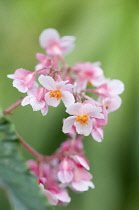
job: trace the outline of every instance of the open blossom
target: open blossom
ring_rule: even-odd
[[[36,82],[35,81],[36,75],[34,74],[35,73],[21,68],[19,69],[17,69],[14,74],[7,75],[7,77],[14,80],[13,82],[13,86],[17,88],[20,92],[24,93],[28,91],[36,86]]]
[[[47,91],[46,90],[44,87],[41,87],[39,88],[31,94],[30,94],[23,99],[21,105],[24,106],[28,105],[29,103],[32,107],[34,112],[35,111],[41,110],[42,114],[42,115],[46,115],[48,111],[48,106],[45,100],[45,98],[44,98]]]
[[[107,97],[112,97],[116,96],[120,94],[124,91],[124,85],[122,81],[118,80],[106,80],[106,82],[105,82],[95,89],[94,92],[100,96]]]
[[[45,29],[41,34],[39,38],[40,44],[42,48],[46,49],[47,54],[50,56],[62,56],[68,54],[74,48],[74,44],[75,38],[74,36],[65,36],[60,38],[60,36],[57,30],[56,30],[52,28],[48,28],[50,29]]]
[[[68,91],[72,88],[73,88],[73,85],[69,84],[65,84],[69,82],[68,81],[64,81],[56,82],[53,78],[49,76],[45,76],[41,75],[38,80],[48,91],[45,95],[45,99],[48,105],[55,107],[57,107],[59,104],[61,100],[62,100],[66,107],[74,103],[75,100],[72,93]]]
[[[35,66],[35,70],[39,72],[36,73],[46,75],[50,72],[51,67],[52,68],[56,69],[54,70],[58,69],[58,58],[54,57],[55,58],[51,58],[41,53],[37,53],[36,56],[37,60],[38,58],[39,63]]]
[[[93,85],[93,86],[97,86],[101,84],[104,78],[103,71],[100,67],[99,64],[99,62],[94,63],[86,62],[84,63],[78,63],[73,67],[73,71],[75,72],[77,78],[78,86],[79,86],[83,89],[86,88],[88,82],[89,83]]]
[[[107,98],[100,96],[97,101],[101,103],[106,109],[108,114],[109,113],[115,111],[120,107],[122,103],[122,99],[118,96],[110,97],[105,97]]]
[[[69,133],[72,126],[74,125],[78,134],[82,134],[86,136],[88,136],[92,131],[93,122],[93,118],[103,119],[104,117],[102,113],[101,114],[102,108],[100,107],[98,107],[91,104],[89,104],[75,103],[67,108],[66,112],[74,116],[68,117],[68,118],[64,120],[63,128],[63,132],[65,133]]]

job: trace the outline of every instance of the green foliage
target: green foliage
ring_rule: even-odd
[[[47,203],[46,199],[38,185],[34,175],[30,173],[29,169],[25,163],[23,158],[19,151],[20,147],[20,143],[16,137],[13,124],[6,119],[7,118],[1,117],[3,118],[0,118],[0,152],[0,188],[4,189],[6,192],[9,198],[14,209],[21,210],[47,210]]]

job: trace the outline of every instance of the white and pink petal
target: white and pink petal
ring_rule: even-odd
[[[71,116],[69,117],[65,119],[64,118],[63,125],[62,131],[65,133],[69,133],[75,121],[76,117],[75,116]]]
[[[73,104],[74,104],[75,100],[73,94],[68,91],[63,91],[62,94],[62,100],[65,106],[67,107]]]
[[[76,128],[77,133],[82,135],[87,136],[92,132],[92,120],[90,119],[88,119],[87,123],[89,124],[85,124],[83,125],[79,122],[75,122],[74,124]]]

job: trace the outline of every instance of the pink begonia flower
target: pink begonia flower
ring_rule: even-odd
[[[104,98],[100,96],[97,101],[101,103],[102,103],[103,107],[104,105],[108,113],[115,111],[120,108],[120,107],[122,103],[122,99],[118,96],[111,97],[107,98]]]
[[[43,184],[40,184],[40,186],[44,193],[48,199],[50,204],[55,206],[56,205],[61,204],[65,205],[69,203],[71,200],[71,199],[68,194],[66,190],[59,187],[58,188],[58,184],[57,186],[53,186],[45,189],[45,188]]]
[[[74,165],[73,161],[68,158],[64,158],[60,163],[57,176],[58,176],[59,181],[62,183],[68,183],[72,181],[73,177],[73,173]]]
[[[23,93],[27,92],[28,91],[32,89],[30,88],[33,88],[36,84],[35,85],[36,74],[33,73],[35,72],[31,72],[27,70],[20,68],[22,69],[17,69],[14,74],[7,75],[7,77],[14,80],[13,82],[13,86],[17,88],[18,90],[19,91]]]
[[[55,29],[49,28],[50,29],[45,29],[41,34],[39,38],[40,44],[42,48],[46,49],[47,54],[50,56],[62,56],[68,54],[74,48],[74,44],[75,38],[74,36],[65,36],[61,38],[60,37],[59,33]]]
[[[87,191],[89,188],[90,186],[93,190],[95,188],[94,184],[90,181],[92,179],[92,175],[89,172],[82,168],[76,167],[74,170],[74,176],[72,181],[69,185],[70,188],[75,191],[80,192]]]
[[[99,62],[93,63],[87,62],[85,63],[78,63],[73,67],[73,71],[75,72],[77,79],[78,86],[82,87],[81,88],[81,89],[85,89],[87,85],[87,83],[89,83],[94,86],[97,86],[101,84],[104,79],[103,70],[98,66],[100,65]]]
[[[66,107],[74,103],[75,101],[75,100],[72,93],[68,91],[72,88],[73,88],[73,85],[69,84],[66,84],[68,81],[55,82],[53,78],[49,76],[47,76],[41,75],[38,80],[48,91],[45,95],[45,99],[48,105],[55,107],[56,107],[60,104],[61,99]]]
[[[37,58],[39,62],[40,63],[35,66],[35,70],[39,72],[36,72],[41,75],[42,73],[42,75],[46,75],[50,72],[50,68],[54,68],[55,70],[58,69],[58,58],[54,57],[55,58],[51,58],[43,54],[39,53],[38,54],[37,52],[36,57]],[[41,70],[42,69],[44,70]]]
[[[44,87],[42,87],[38,88],[35,92],[34,90],[34,93],[27,96],[22,100],[21,105],[24,106],[28,105],[29,103],[32,107],[34,112],[35,111],[41,110],[43,116],[47,114],[48,110],[48,106],[45,100],[45,98],[44,98],[47,91],[46,90]]]
[[[102,108],[100,107],[98,107],[91,104],[89,104],[75,103],[67,108],[66,112],[70,114],[75,116],[68,117],[68,118],[64,120],[63,129],[62,129],[64,133],[69,133],[72,126],[74,125],[78,134],[83,134],[84,136],[88,136],[92,131],[93,118],[103,119],[104,117],[102,113],[101,114]]]
[[[118,80],[109,80],[99,86],[98,88],[93,91],[94,92],[100,96],[107,97],[112,97],[116,96],[120,94],[124,91],[124,85],[122,81]]]

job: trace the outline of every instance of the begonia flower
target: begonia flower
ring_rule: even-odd
[[[118,80],[107,80],[106,82],[102,84],[94,90],[92,91],[95,93],[99,95],[99,96],[108,97],[112,97],[116,96],[120,94],[124,91],[124,85],[122,81]]]
[[[48,106],[45,100],[45,95],[47,91],[46,90],[44,87],[42,87],[38,88],[36,91],[35,90],[33,94],[30,94],[23,99],[21,103],[22,106],[25,106],[29,104],[32,106],[34,112],[35,111],[41,110],[43,116],[47,114],[48,110]]]
[[[105,97],[107,98],[103,97],[100,96],[97,101],[101,103],[102,103],[103,107],[104,105],[108,113],[115,111],[120,108],[120,107],[122,103],[122,99],[118,96],[110,97]]]
[[[47,54],[50,56],[63,56],[69,53],[74,48],[74,44],[75,38],[74,36],[65,36],[60,38],[60,36],[57,30],[56,30],[52,28],[48,28],[50,29],[45,29],[41,34],[39,38],[40,44],[42,48],[46,49]]]
[[[38,80],[48,91],[45,95],[45,99],[48,105],[55,107],[57,107],[59,104],[61,100],[62,100],[65,106],[67,107],[72,104],[73,104],[75,100],[73,95],[69,90],[73,88],[73,85],[69,84],[65,84],[69,82],[68,81],[64,81],[58,82],[54,81],[53,77],[41,75]]]
[[[84,62],[86,63],[77,63],[73,68],[73,70],[76,75],[78,85],[81,89],[85,89],[88,83],[89,83],[94,86],[97,86],[101,84],[104,78],[103,72],[104,71],[100,68],[99,63],[95,62],[97,63]]]
[[[46,75],[49,74],[51,68],[54,68],[56,71],[58,68],[58,59],[56,57],[52,58],[49,57],[43,54],[39,53],[37,53],[36,56],[37,60],[38,58],[39,63],[35,66],[35,70],[36,70],[38,74]]]
[[[8,78],[13,79],[13,86],[17,88],[18,90],[19,91],[23,93],[28,92],[26,91],[32,90],[30,89],[36,85],[35,83],[36,75],[37,74],[33,74],[35,73],[21,68],[19,69],[17,69],[14,74],[11,74],[7,75]]]
[[[88,136],[92,131],[93,118],[103,119],[104,117],[102,113],[101,114],[102,108],[100,107],[98,107],[91,104],[89,104],[75,103],[67,108],[66,112],[74,116],[71,116],[64,120],[63,127],[63,132],[65,133],[69,133],[72,126],[74,125],[78,134],[82,134],[86,136]]]

